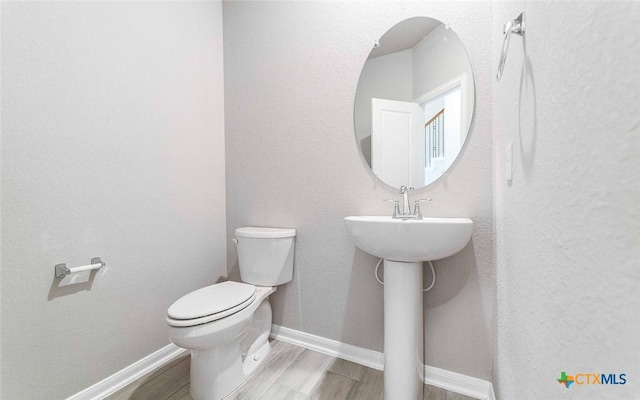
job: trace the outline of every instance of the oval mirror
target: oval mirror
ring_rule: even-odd
[[[404,185],[418,189],[436,181],[456,160],[467,139],[475,103],[474,80],[470,61],[463,45],[456,34],[446,25],[435,19],[424,17],[415,17],[400,22],[387,31],[373,47],[360,75],[354,106],[354,122],[356,138],[364,160],[378,178],[388,185],[397,188]]]

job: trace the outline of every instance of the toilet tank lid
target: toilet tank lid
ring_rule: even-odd
[[[294,237],[296,234],[296,230],[292,228],[279,228],[257,227],[243,227],[235,230],[235,237],[256,238],[279,238]]]

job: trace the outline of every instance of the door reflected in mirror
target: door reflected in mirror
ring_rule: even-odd
[[[435,181],[452,166],[466,142],[473,114],[475,98],[473,76],[471,65],[464,47],[455,33],[440,21],[425,17],[416,17],[401,22],[386,32],[374,47],[365,63],[359,80],[354,109],[355,134],[364,160],[378,178],[388,185],[397,188],[403,185],[421,188]]]

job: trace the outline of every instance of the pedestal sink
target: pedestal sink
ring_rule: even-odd
[[[423,329],[423,267],[422,262],[436,260],[450,256],[465,248],[471,237],[473,222],[465,218],[429,218],[405,220],[379,216],[352,216],[344,219],[352,240],[356,246],[373,255],[384,259],[384,399],[389,400],[421,400],[423,396]]]

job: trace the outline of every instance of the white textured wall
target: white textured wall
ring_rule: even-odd
[[[527,29],[525,42],[513,36],[503,78],[493,85],[494,112],[495,197],[497,280],[497,329],[493,380],[499,399],[638,399],[640,370],[640,230],[640,117],[638,111],[640,100],[640,43],[636,30],[640,23],[640,2],[599,2],[515,3],[502,2],[494,4],[493,41],[493,67],[495,72],[502,42],[502,24],[525,10]],[[579,373],[627,373],[626,386],[600,385],[574,385],[568,390],[557,382],[562,370],[571,375]],[[514,142],[513,183],[507,184],[504,171],[505,145]]]
[[[294,280],[272,295],[276,324],[378,351],[383,350],[383,290],[372,275],[377,259],[358,250],[350,242],[342,218],[349,215],[391,215],[392,208],[381,200],[399,195],[376,180],[360,159],[353,129],[353,103],[359,76],[373,41],[400,20],[424,14],[449,23],[467,47],[475,73],[477,105],[470,141],[461,159],[446,178],[413,195],[417,198],[431,197],[435,200],[423,209],[426,215],[470,217],[475,221],[473,241],[458,255],[435,263],[439,279],[434,289],[425,296],[426,363],[430,365],[486,379],[491,377],[494,274],[492,247],[492,185],[491,78],[491,8],[488,2],[389,2],[224,2],[226,160],[227,164],[227,227],[230,240],[236,227],[251,225],[297,227]],[[235,247],[228,241],[229,271],[237,278]]]
[[[2,180],[2,399],[61,399],[75,393],[168,344],[164,319],[167,307],[181,295],[212,282],[226,274],[224,172],[224,144],[221,4],[216,2],[2,2]],[[53,264],[84,265],[92,256],[101,256],[108,266],[90,283],[58,288],[53,275]]]

